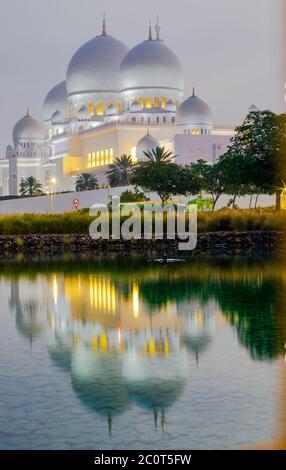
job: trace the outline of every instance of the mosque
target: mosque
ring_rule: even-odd
[[[159,19],[153,31],[150,23],[147,39],[129,50],[124,44],[108,33],[104,16],[101,33],[81,46],[72,57],[67,69],[66,79],[52,88],[48,93],[43,103],[43,122],[37,121],[29,112],[16,123],[12,136],[12,144],[7,147],[6,156],[0,159],[0,195],[18,195],[20,181],[32,175],[39,180],[45,190],[49,192],[51,183],[55,184],[57,192],[74,190],[74,178],[81,173],[95,173],[100,184],[107,184],[106,171],[116,158],[124,154],[131,155],[134,162],[142,160],[146,151],[161,145],[174,152],[178,163],[187,164],[200,158],[213,163],[226,150],[233,132],[233,128],[214,124],[213,115],[208,105],[196,95],[195,88],[191,97],[184,98],[184,77],[182,67],[177,57],[161,38]]]

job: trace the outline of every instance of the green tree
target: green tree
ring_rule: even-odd
[[[214,164],[210,164],[203,160],[199,160],[191,165],[192,170],[199,180],[202,189],[209,194],[210,194],[213,202],[212,207],[213,212],[216,205],[221,195],[225,193],[226,187],[226,182],[224,176],[223,165],[219,161]]]
[[[83,191],[96,189],[98,187],[98,183],[97,179],[95,175],[90,173],[84,173],[82,174],[77,176],[75,182],[75,187],[76,191]]]
[[[35,177],[31,176],[30,176],[25,179],[22,179],[22,180],[20,184],[20,194],[23,196],[33,196],[42,195],[43,193],[43,189],[42,185]]]
[[[279,116],[267,110],[249,113],[242,125],[237,128],[228,151],[226,155],[231,157],[236,155],[240,160],[244,167],[243,184],[248,186],[248,190],[250,194],[254,191],[271,194],[276,193],[276,209],[280,209],[280,200],[282,189],[285,185],[286,177],[286,115],[283,114]]]
[[[117,157],[114,161],[114,163],[109,166],[109,170],[107,172],[107,176],[110,186],[126,186],[130,185],[131,176],[134,166],[133,160],[130,155],[123,154],[121,157]]]
[[[154,149],[152,149],[148,151],[144,151],[144,154],[147,158],[147,162],[160,163],[170,163],[175,157],[172,152],[167,150],[163,147],[157,147]]]
[[[123,192],[120,197],[120,201],[121,203],[140,202],[148,201],[150,199],[146,197],[145,194],[137,189],[134,190],[136,191],[132,191],[128,190]]]
[[[132,184],[141,187],[144,191],[157,192],[163,204],[166,203],[170,196],[180,194],[184,194],[185,189],[182,183],[182,175],[183,169],[178,165],[174,163],[160,163],[151,161],[137,167],[132,177]]]

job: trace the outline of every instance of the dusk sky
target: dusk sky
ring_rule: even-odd
[[[198,95],[210,105],[217,123],[237,125],[253,102],[260,108],[271,109],[276,112],[284,112],[283,91],[283,7],[284,0],[178,0],[171,2],[164,0],[145,0],[141,2],[132,0],[84,0],[77,2],[70,0],[0,0],[0,51],[1,75],[0,100],[1,106],[0,151],[2,155],[10,142],[13,125],[25,114],[27,106],[34,117],[42,118],[42,102],[50,88],[65,78],[67,66],[74,52],[85,42],[101,31],[102,11],[106,12],[108,33],[123,41],[130,47],[147,38],[149,18],[155,23],[156,13],[160,15],[161,35],[167,45],[178,55],[184,68],[186,98],[194,85]]]

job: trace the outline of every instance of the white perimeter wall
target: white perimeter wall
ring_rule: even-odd
[[[74,210],[72,204],[74,199],[79,199],[79,209],[86,208],[90,208],[93,204],[100,203],[107,203],[109,195],[119,195],[128,189],[132,190],[132,187],[123,187],[117,188],[105,189],[54,195],[54,212],[59,213],[70,212]],[[51,196],[43,196],[41,197],[37,197],[0,201],[0,214],[13,214],[36,213],[48,214],[52,212]],[[258,201],[258,206],[263,207],[270,206],[275,204],[275,196],[270,196],[260,195]],[[247,196],[242,198],[237,198],[236,203],[240,208],[249,208],[250,197]],[[217,209],[225,207],[230,199],[230,196],[224,195],[218,200]],[[174,201],[179,201],[183,202],[188,200],[196,198],[192,196],[189,198],[174,198]],[[148,195],[152,201],[159,200],[155,193]],[[255,196],[252,202],[253,207]]]

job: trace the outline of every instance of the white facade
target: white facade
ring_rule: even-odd
[[[194,94],[183,102],[184,90],[184,78],[181,65],[177,57],[165,44],[160,35],[160,27],[157,20],[154,39],[150,25],[148,38],[130,50],[122,43],[108,34],[104,18],[101,34],[90,40],[76,51],[67,68],[66,79],[51,89],[45,98],[43,110],[43,125],[31,117],[29,113],[16,123],[13,133],[13,144],[7,147],[6,156],[0,160],[0,195],[18,195],[21,180],[30,176],[37,178],[48,193],[50,186],[50,180],[56,181],[54,191],[70,191],[74,189],[74,179],[76,175],[85,172],[95,172],[100,184],[107,184],[106,173],[108,166],[123,154],[131,155],[134,161],[144,159],[144,151],[150,150],[152,146],[161,145],[177,154],[177,162],[184,165],[201,158],[213,163],[226,150],[233,132],[233,128],[226,129],[221,126],[215,126],[211,111],[207,104]]]

